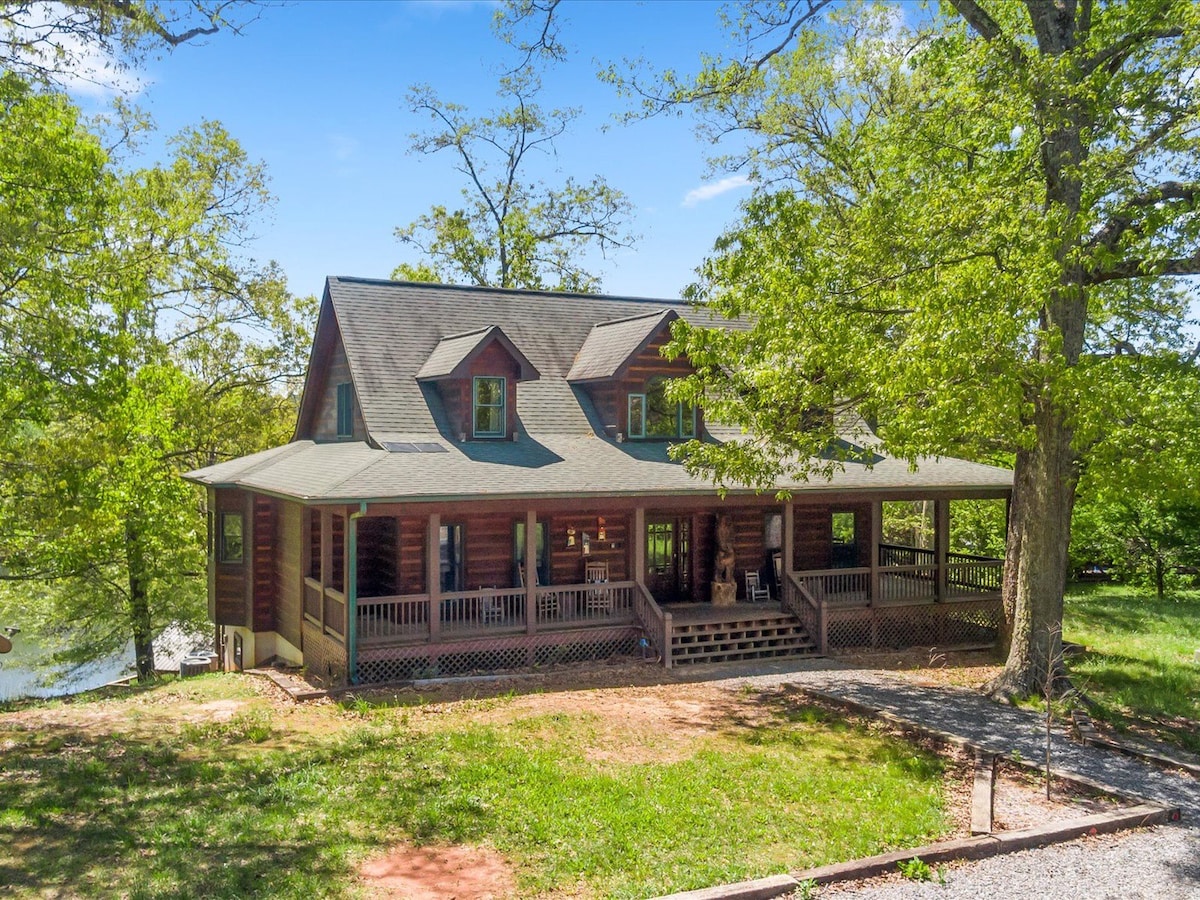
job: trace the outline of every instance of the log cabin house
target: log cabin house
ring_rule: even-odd
[[[339,685],[590,660],[629,652],[656,656],[665,665],[824,652],[846,647],[993,643],[1000,620],[1001,560],[949,551],[950,503],[966,498],[1008,498],[1012,481],[1009,471],[949,458],[921,460],[915,470],[902,460],[878,457],[870,467],[851,462],[830,481],[787,484],[792,500],[750,490],[719,491],[668,458],[671,440],[727,440],[740,434],[663,395],[663,381],[690,370],[686,359],[667,360],[660,353],[674,319],[706,315],[682,302],[405,283],[341,277],[327,279],[294,439],[284,446],[191,472],[185,477],[207,487],[210,514],[209,603],[228,666],[251,666],[274,660],[303,666],[316,681]],[[887,544],[881,534],[884,502],[928,500],[936,524],[932,548]],[[734,605],[713,604],[717,551],[736,575]]]

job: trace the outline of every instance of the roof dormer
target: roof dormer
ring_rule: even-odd
[[[499,327],[491,326],[442,338],[416,374],[418,382],[435,384],[453,430],[463,439],[511,439],[515,433],[516,383],[538,379],[541,374]]]
[[[693,369],[685,357],[666,359],[659,351],[671,338],[671,324],[680,316],[673,308],[601,323],[592,327],[566,379],[587,391],[603,421],[606,432],[620,439],[646,439],[687,440],[699,436],[701,425],[699,411],[686,404],[667,400],[664,387],[668,380],[690,374]]]
[[[599,323],[592,328],[579,352],[567,377],[568,382],[583,384],[620,378],[635,360],[646,352],[657,339],[662,343],[669,339],[671,323],[680,317],[675,310],[669,309],[628,318]]]

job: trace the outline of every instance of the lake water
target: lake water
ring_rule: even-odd
[[[109,658],[66,669],[53,670],[41,665],[45,658],[45,651],[21,632],[12,638],[13,650],[9,653],[0,655],[0,701],[29,697],[53,697],[76,693],[98,687],[133,673],[135,659],[132,642],[123,651]]]

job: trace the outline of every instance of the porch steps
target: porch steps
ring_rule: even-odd
[[[734,619],[722,622],[681,622],[673,625],[671,639],[671,658],[674,665],[759,659],[812,654],[817,654],[816,645],[801,622],[786,612],[765,610],[759,613],[747,612]]]

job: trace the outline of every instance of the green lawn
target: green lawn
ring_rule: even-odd
[[[1099,705],[1100,716],[1123,728],[1129,716],[1156,721],[1158,735],[1200,753],[1200,667],[1194,657],[1200,646],[1200,592],[1192,591],[1159,602],[1151,590],[1106,584],[1074,586],[1065,600],[1064,638],[1088,646],[1089,653],[1070,662],[1073,681]]]
[[[759,696],[729,694],[713,726],[695,734],[589,711],[587,693],[549,713],[522,697],[412,709],[319,708],[296,712],[270,705],[241,688],[240,710],[229,722],[205,723],[189,713],[213,695],[227,699],[237,676],[211,676],[190,681],[180,698],[150,694],[104,704],[106,726],[79,731],[68,724],[90,704],[54,708],[29,726],[18,712],[0,718],[0,834],[0,879],[8,896],[301,897],[352,895],[357,862],[395,842],[486,844],[512,862],[522,896],[642,897],[791,870],[933,840],[948,830],[943,808],[943,764],[938,758],[775,693]],[[176,683],[155,690],[183,691]],[[681,684],[670,690],[705,690]]]

